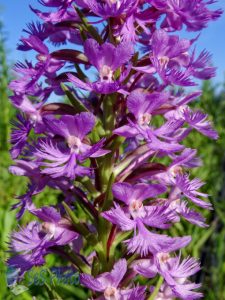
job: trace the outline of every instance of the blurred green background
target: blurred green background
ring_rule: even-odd
[[[201,229],[184,222],[174,227],[174,234],[183,235],[189,234],[192,235],[193,240],[190,246],[185,250],[187,255],[190,255],[201,258],[202,269],[197,275],[196,281],[202,282],[204,295],[204,299],[211,300],[225,300],[225,84],[220,84],[216,85],[210,82],[203,83],[203,94],[201,98],[193,104],[194,107],[202,109],[209,114],[210,118],[214,123],[220,137],[218,141],[212,141],[205,137],[195,132],[190,135],[187,140],[186,145],[193,148],[197,148],[199,155],[203,161],[203,166],[194,171],[193,175],[199,177],[207,183],[202,189],[209,194],[215,210],[208,212],[204,212],[210,227],[206,229]],[[6,267],[4,262],[9,255],[7,251],[10,232],[18,225],[15,216],[15,211],[10,210],[12,204],[16,203],[15,196],[20,195],[25,191],[27,182],[25,178],[14,176],[8,173],[8,168],[12,162],[9,155],[10,120],[12,120],[16,112],[12,107],[8,99],[9,93],[7,86],[12,76],[11,69],[11,65],[7,61],[7,52],[5,46],[5,41],[4,30],[0,23],[0,165],[0,279],[0,299],[31,299],[35,295],[39,299],[85,299],[86,295],[79,287],[55,283],[55,294],[46,283],[45,287],[41,286],[33,286],[27,291],[17,296],[12,293],[6,284],[5,277]],[[46,190],[35,198],[38,206],[50,204],[52,204],[56,201],[57,195],[55,191]],[[60,265],[59,257],[49,256],[47,261],[48,267]],[[20,225],[26,224],[30,220],[30,216],[25,214],[25,217],[20,221]]]

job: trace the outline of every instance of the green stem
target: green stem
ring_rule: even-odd
[[[101,43],[102,45],[103,41],[100,35],[99,35],[97,30],[93,26],[89,24],[87,19],[86,19],[84,15],[79,8],[75,6],[76,7],[74,7],[85,29],[93,38],[99,42],[100,45]]]
[[[116,95],[115,94],[111,95],[110,95],[104,99],[103,104],[104,123],[104,124],[106,135],[107,136],[111,136],[112,132],[112,131],[114,128],[115,115],[114,114],[114,106],[116,99]]]
[[[153,300],[155,299],[157,295],[164,280],[164,279],[161,275],[158,280],[157,284],[152,294],[151,295],[148,299],[149,300]]]
[[[111,225],[108,221],[101,217],[99,217],[98,226],[99,244],[100,247],[98,249],[99,259],[101,263],[102,272],[103,271],[105,271],[107,267],[107,243],[109,234],[111,229]]]
[[[52,289],[50,285],[46,282],[44,284],[48,293],[48,294],[50,298],[50,299],[61,300],[62,300],[61,296],[54,290]]]
[[[85,237],[89,235],[90,235],[90,233],[88,229],[81,223],[80,222],[80,221],[74,213],[70,208],[65,202],[62,202],[63,206],[70,218],[73,224],[74,229],[79,233],[83,235]]]
[[[112,246],[110,247],[109,258],[109,264],[112,264],[113,263],[115,258],[114,256],[116,248],[119,244],[127,238],[128,238],[131,233],[131,231],[127,231],[129,232],[120,232],[116,237],[113,242]]]
[[[103,204],[102,211],[104,211],[110,208],[112,204],[113,201],[112,186],[115,180],[115,178],[114,173],[112,173],[109,179],[107,189],[105,195],[105,199]]]
[[[78,181],[80,181],[91,194],[94,198],[97,198],[100,194],[99,190],[98,192],[97,190],[89,178],[86,176],[87,177],[79,178],[78,177]]]
[[[75,109],[76,109],[77,113],[84,112],[88,112],[88,110],[79,99],[78,100],[75,96],[69,89],[65,84],[61,83],[61,87],[63,91],[64,91],[68,98],[71,103]]]
[[[76,255],[72,252],[70,253],[69,254],[69,255],[71,259],[71,260],[79,269],[82,273],[86,273],[90,274],[91,272],[90,268],[83,262],[81,258]]]

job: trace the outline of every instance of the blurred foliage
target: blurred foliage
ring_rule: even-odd
[[[193,107],[203,110],[208,113],[210,118],[214,123],[220,137],[217,141],[212,141],[196,132],[194,132],[187,138],[186,145],[191,148],[197,148],[199,155],[203,161],[203,166],[193,171],[192,175],[200,178],[207,183],[202,190],[210,195],[210,199],[214,206],[214,210],[204,213],[210,226],[206,229],[198,228],[186,222],[181,222],[174,227],[173,233],[177,235],[192,235],[192,244],[183,252],[187,255],[192,255],[200,258],[202,265],[202,269],[197,276],[196,281],[202,282],[204,295],[205,300],[225,299],[225,113],[225,86],[218,92],[217,87],[210,82],[205,82],[203,86],[203,94],[201,98],[193,104]],[[32,285],[29,290],[17,296],[12,293],[6,285],[6,277],[5,279],[6,267],[5,262],[9,255],[7,251],[10,232],[18,226],[15,216],[16,212],[11,210],[11,206],[16,202],[15,197],[24,193],[26,189],[27,179],[25,178],[12,175],[8,172],[8,168],[12,163],[8,151],[9,149],[10,121],[15,113],[8,99],[9,93],[7,86],[10,79],[9,70],[6,57],[6,50],[4,44],[4,33],[1,23],[0,25],[0,120],[0,221],[0,299],[6,299],[33,300],[32,296],[36,296],[38,300],[55,299],[86,299],[86,293],[77,286],[56,283],[52,289],[46,282],[43,286]],[[56,203],[59,196],[59,192],[47,189],[39,195],[35,197],[34,201],[37,207]],[[60,258],[54,255],[47,256],[47,269],[61,264]],[[24,218],[19,222],[19,226],[25,224],[31,220],[30,214],[25,214]]]
[[[5,37],[6,35],[2,24],[0,20],[0,109],[0,127],[1,131],[0,138],[0,150],[7,150],[9,146],[8,142],[9,136],[9,129],[10,131],[9,123],[12,116],[14,112],[14,110],[11,106],[10,102],[8,101],[9,91],[7,88],[8,84],[10,80],[9,75],[9,67],[7,61],[6,53],[7,53],[5,46]]]
[[[189,234],[192,234],[193,240],[190,246],[192,251],[189,254],[200,257],[202,265],[202,271],[198,273],[198,281],[202,282],[203,290],[205,295],[204,299],[210,300],[221,299],[225,300],[225,113],[225,84],[218,93],[218,87],[209,82],[203,83],[203,94],[200,100],[194,103],[194,107],[203,110],[208,113],[210,118],[213,122],[219,134],[219,139],[216,141],[210,140],[203,136],[197,133],[191,134],[187,140],[187,145],[198,149],[199,154],[203,161],[203,166],[194,171],[192,175],[199,177],[206,183],[202,190],[210,195],[210,200],[213,204],[214,210],[204,214],[206,215],[209,226],[210,225],[208,229],[201,229],[188,225],[186,229]]]

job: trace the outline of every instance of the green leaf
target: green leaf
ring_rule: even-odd
[[[61,87],[67,96],[71,103],[75,109],[77,113],[84,112],[88,112],[88,109],[84,106],[82,102],[76,98],[74,94],[69,90],[67,86],[62,83],[61,82]]]
[[[75,230],[79,233],[85,236],[89,235],[89,231],[87,227],[81,223],[80,223],[79,219],[75,214],[65,202],[62,202],[63,206],[64,207],[72,222]]]
[[[85,29],[95,40],[99,42],[100,45],[101,43],[102,45],[103,41],[100,35],[99,35],[97,30],[93,26],[89,24],[87,19],[86,19],[84,15],[79,8],[75,6],[76,7],[74,7]]]

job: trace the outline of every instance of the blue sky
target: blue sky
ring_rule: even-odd
[[[7,44],[8,53],[10,61],[22,60],[26,58],[27,54],[16,50],[16,45],[19,39],[22,34],[22,30],[28,22],[34,20],[35,16],[29,9],[29,4],[35,7],[40,7],[37,0],[0,0],[0,13],[1,11],[0,19],[3,20],[8,39]],[[225,72],[225,14],[216,22],[211,22],[208,28],[203,31],[198,41],[198,50],[202,50],[205,48],[211,53],[213,54],[213,63],[217,68],[217,74],[216,81],[219,82],[223,80]],[[225,9],[225,0],[218,0],[219,3],[212,5],[217,8],[219,7]]]

